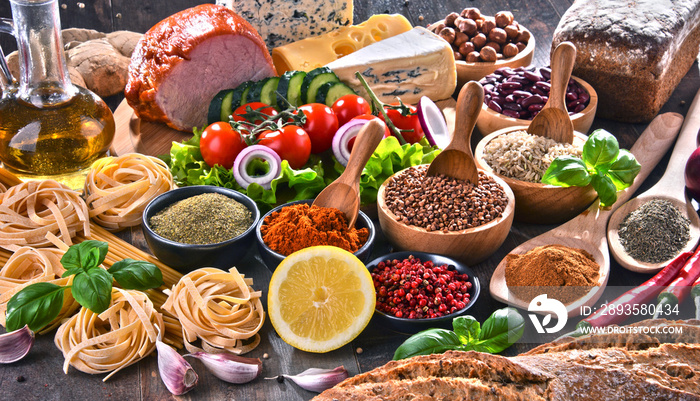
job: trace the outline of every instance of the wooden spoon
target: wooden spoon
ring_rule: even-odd
[[[573,143],[573,124],[567,110],[565,100],[567,86],[573,69],[576,53],[576,49],[572,43],[568,42],[562,42],[555,49],[552,55],[551,62],[551,86],[549,98],[546,104],[528,126],[527,132],[533,135],[537,135],[550,138],[560,143]]]
[[[700,218],[687,196],[685,190],[684,170],[686,162],[696,147],[696,136],[700,126],[700,92],[698,92],[689,110],[684,124],[669,161],[666,171],[660,180],[652,187],[644,193],[622,205],[612,215],[608,224],[608,240],[611,252],[616,261],[625,268],[636,272],[651,273],[657,272],[665,266],[668,261],[657,263],[648,263],[637,261],[628,254],[620,242],[619,235],[620,224],[630,213],[649,201],[655,199],[662,199],[670,202],[690,220],[690,239],[682,251],[692,251],[700,238]]]
[[[427,175],[434,176],[441,174],[461,180],[467,181],[475,185],[478,185],[478,172],[471,149],[470,139],[483,103],[484,94],[482,86],[477,81],[470,81],[460,89],[456,107],[456,113],[455,130],[450,143],[437,155],[428,168]]]
[[[676,113],[666,113],[656,117],[637,140],[631,150],[641,165],[641,169],[632,186],[619,193],[617,202],[606,210],[599,209],[599,201],[594,202],[588,209],[575,218],[564,224],[529,240],[512,250],[511,254],[523,254],[539,245],[558,244],[585,250],[591,254],[600,267],[598,285],[581,298],[566,306],[569,316],[579,315],[580,306],[591,306],[599,299],[607,283],[610,269],[610,261],[606,233],[607,222],[613,211],[631,197],[634,192],[642,183],[655,167],[674,141],[684,118]],[[499,264],[494,272],[490,282],[490,291],[494,299],[522,309],[527,309],[530,303],[516,297],[509,289],[505,281],[506,259],[504,258]]]
[[[312,204],[321,207],[329,207],[341,210],[347,218],[349,227],[354,227],[360,207],[359,184],[360,176],[367,162],[382,139],[384,134],[384,126],[378,121],[372,120],[363,126],[354,143],[347,166],[341,175],[333,182],[321,191]]]

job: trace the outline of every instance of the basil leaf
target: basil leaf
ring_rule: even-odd
[[[72,246],[67,250],[61,259],[61,263],[66,271],[62,277],[67,277],[71,275],[76,274],[81,271],[86,271],[98,267],[105,259],[108,249],[108,243],[94,240],[88,240]]]
[[[460,316],[453,319],[453,330],[457,335],[461,344],[467,344],[478,340],[481,329],[481,325],[474,317],[470,316]]]
[[[560,156],[553,160],[543,176],[541,182],[546,184],[564,187],[577,186],[585,186],[590,183],[591,177],[583,161],[579,158],[572,156]]]
[[[16,330],[28,325],[31,330],[36,332],[42,329],[57,317],[63,306],[64,287],[51,283],[40,282],[27,286],[12,296],[7,304],[6,317],[6,328],[8,332]]]
[[[441,353],[453,349],[457,349],[461,344],[458,336],[453,331],[437,328],[433,328],[415,334],[407,339],[404,343],[399,346],[395,352],[393,359],[398,360],[418,355],[427,355],[435,353]]]
[[[503,351],[521,338],[524,331],[524,318],[518,313],[516,309],[508,307],[496,311],[484,322],[479,337],[479,342],[473,345],[473,349],[477,351],[495,353]]]
[[[74,276],[72,288],[73,297],[83,306],[98,314],[102,312],[108,308],[111,301],[112,283],[112,276],[105,270],[101,268],[97,268],[78,273]]]
[[[617,199],[617,189],[611,178],[607,176],[595,175],[592,180],[591,184],[598,194],[600,200],[600,204],[603,208],[611,205],[615,203]]]
[[[582,158],[586,166],[590,168],[594,168],[598,166],[610,163],[616,160],[619,150],[619,145],[617,139],[610,133],[602,129],[598,129],[591,134],[583,146],[582,154]]]
[[[162,273],[158,267],[149,262],[130,259],[127,258],[113,264],[108,271],[122,288],[128,289],[141,290],[141,291],[161,286],[163,283]]]
[[[618,157],[610,166],[607,174],[610,178],[618,191],[629,187],[634,181],[641,168],[641,166],[636,159],[633,154],[628,151],[623,149],[619,153]]]

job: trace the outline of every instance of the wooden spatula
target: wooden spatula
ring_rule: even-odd
[[[550,138],[560,143],[572,143],[574,128],[566,107],[565,99],[567,86],[573,69],[576,55],[576,49],[572,43],[568,42],[562,42],[555,49],[552,55],[551,64],[551,86],[549,98],[546,104],[529,125],[527,132],[531,134]]]
[[[321,207],[330,207],[339,209],[344,213],[348,221],[348,226],[353,227],[357,218],[360,206],[359,183],[361,173],[367,162],[382,139],[384,134],[384,127],[380,121],[372,120],[365,124],[357,136],[346,167],[342,174],[316,197],[312,204]]]
[[[471,148],[470,139],[483,103],[484,94],[482,86],[477,81],[471,81],[462,87],[459,94],[456,107],[456,113],[455,130],[450,143],[431,163],[427,172],[428,176],[435,176],[442,174],[461,180],[468,181],[475,185],[478,185],[478,173]]]

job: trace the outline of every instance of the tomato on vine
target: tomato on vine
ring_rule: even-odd
[[[418,116],[416,107],[414,106],[396,102],[389,105],[383,105],[387,116],[396,127],[400,130],[402,135],[406,142],[411,144],[419,142],[425,135]]]
[[[232,118],[234,121],[241,122],[247,121],[257,125],[261,124],[266,116],[276,116],[278,113],[273,107],[261,102],[251,102],[238,106],[232,114]]]
[[[247,146],[243,136],[227,122],[215,122],[204,129],[200,139],[200,151],[204,160],[209,166],[220,165],[227,169],[231,168],[237,155]]]
[[[306,131],[311,141],[311,153],[317,154],[327,150],[332,146],[333,137],[337,131],[339,126],[339,122],[335,114],[331,108],[323,104],[316,103],[299,106],[298,110],[303,111],[306,117],[306,121],[302,128]]]
[[[286,125],[278,129],[262,131],[258,136],[259,141],[258,144],[266,146],[273,150],[283,159],[288,161],[290,166],[294,169],[299,169],[303,167],[309,159],[311,152],[311,141],[308,134],[300,127],[293,125]]]
[[[337,116],[339,127],[350,121],[354,117],[365,114],[371,114],[372,110],[370,103],[362,97],[353,94],[342,95],[332,106],[332,110]]]

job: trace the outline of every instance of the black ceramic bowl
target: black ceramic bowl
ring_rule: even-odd
[[[286,206],[303,203],[311,204],[314,200],[300,200],[283,204],[274,208],[264,215],[258,222],[255,229],[258,249],[263,261],[268,268],[272,273],[285,257],[285,256],[274,251],[266,245],[262,238],[261,227],[266,217],[273,213],[278,211]],[[369,234],[367,242],[353,254],[364,263],[368,262],[375,240],[375,228],[370,218],[360,210],[356,222],[356,229],[368,228]]]
[[[244,257],[252,244],[255,229],[260,213],[254,201],[247,196],[235,190],[219,187],[202,185],[204,186],[189,186],[175,189],[159,195],[148,204],[143,213],[142,224],[144,235],[150,249],[157,258],[167,265],[181,272],[187,272],[202,267],[215,267],[227,269],[233,266]],[[153,231],[149,225],[150,218],[160,211],[174,203],[184,199],[206,193],[219,193],[234,199],[244,205],[251,211],[253,223],[244,233],[227,241],[204,245],[179,243],[160,236]]]
[[[472,286],[468,292],[470,295],[470,301],[461,309],[453,313],[437,318],[412,319],[406,318],[399,318],[375,309],[374,317],[382,326],[401,333],[412,334],[431,328],[441,328],[452,329],[452,324],[453,318],[462,315],[473,306],[480,294],[480,283],[473,271],[464,264],[450,258],[440,255],[421,252],[403,251],[384,255],[373,260],[367,264],[367,268],[371,272],[377,267],[380,262],[390,260],[396,259],[400,261],[406,259],[412,255],[424,262],[431,261],[436,265],[444,265],[452,266],[460,273],[467,274]]]

